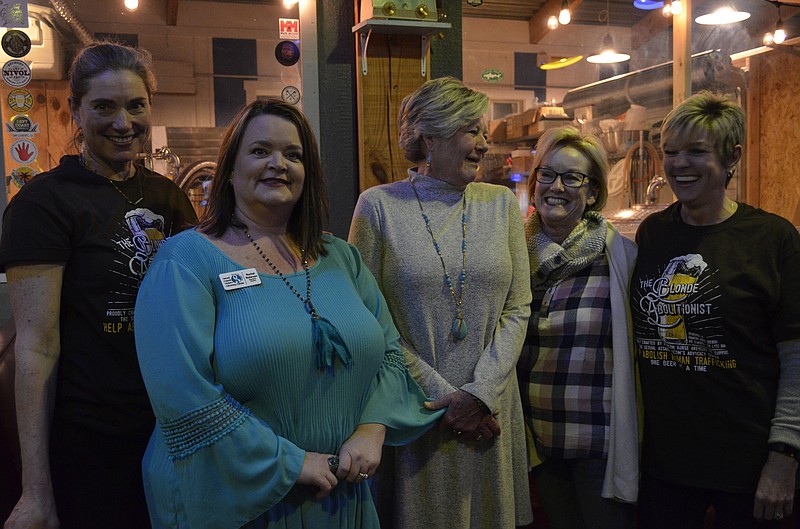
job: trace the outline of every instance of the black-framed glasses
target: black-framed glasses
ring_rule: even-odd
[[[536,180],[540,183],[545,184],[551,184],[555,181],[557,177],[560,177],[563,185],[567,187],[575,188],[579,188],[586,182],[590,180],[590,176],[580,172],[574,171],[569,171],[560,173],[546,167],[538,167],[534,170]]]

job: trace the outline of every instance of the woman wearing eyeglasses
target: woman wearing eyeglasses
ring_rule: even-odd
[[[636,255],[635,244],[623,236],[597,212],[606,204],[608,165],[605,152],[598,139],[569,126],[546,131],[539,139],[528,184],[535,210],[526,223],[526,237],[530,260],[533,301],[525,344],[517,368],[528,437],[528,451],[535,485],[552,529],[629,528],[634,525],[634,505],[638,490],[638,429],[636,387],[629,329],[628,286]]]

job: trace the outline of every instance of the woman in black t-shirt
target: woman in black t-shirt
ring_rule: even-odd
[[[57,167],[32,179],[15,196],[6,210],[0,247],[0,268],[7,273],[16,327],[16,394],[23,474],[23,493],[4,529],[54,528],[70,529],[150,527],[142,485],[141,459],[155,422],[138,368],[134,339],[133,309],[138,287],[153,256],[164,239],[197,221],[187,197],[171,181],[133,163],[149,140],[151,125],[151,100],[156,85],[148,52],[110,43],[96,43],[81,50],[71,65],[69,106],[75,124],[80,155],[63,157]]]
[[[800,235],[787,220],[731,199],[726,191],[745,144],[745,115],[741,107],[721,95],[705,92],[685,100],[665,118],[661,137],[666,178],[679,201],[644,220],[637,233],[639,253],[631,284],[631,304],[644,405],[644,432],[639,510],[639,526],[648,529],[677,529],[702,526],[707,509],[714,505],[716,527],[737,528],[776,527],[780,520],[792,513],[800,434],[800,291]]]

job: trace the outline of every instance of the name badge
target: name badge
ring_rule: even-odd
[[[228,291],[261,284],[260,276],[255,268],[246,269],[232,272],[218,274],[224,290]]]

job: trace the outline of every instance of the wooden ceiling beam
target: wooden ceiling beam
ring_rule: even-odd
[[[178,9],[179,5],[179,0],[168,0],[166,7],[166,24],[169,26],[177,26]]]
[[[529,26],[529,44],[536,44],[550,31],[547,26],[547,22],[550,16],[559,14],[561,7],[561,0],[548,0],[528,22]],[[582,0],[573,0],[569,2],[570,11],[574,13],[575,9],[582,3]]]

